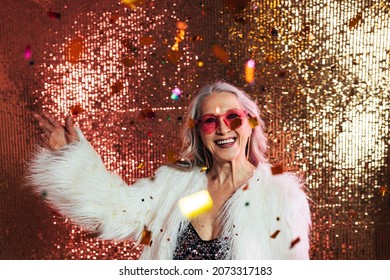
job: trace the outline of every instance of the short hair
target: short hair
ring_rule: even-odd
[[[199,92],[190,103],[187,114],[186,123],[183,129],[183,149],[181,155],[182,159],[192,167],[197,166],[203,166],[210,165],[207,167],[211,168],[212,164],[212,158],[210,152],[204,147],[197,124],[194,124],[194,120],[198,120],[201,116],[201,106],[204,98],[214,93],[228,92],[234,94],[243,108],[252,118],[256,118],[259,124],[253,128],[250,143],[248,160],[255,166],[267,161],[265,154],[267,150],[267,140],[264,131],[264,122],[260,117],[260,111],[257,105],[248,94],[234,86],[223,81],[217,81],[219,82],[202,87]]]

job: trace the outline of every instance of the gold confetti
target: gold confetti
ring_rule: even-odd
[[[285,171],[283,171],[283,166],[284,165],[281,164],[271,167],[272,174],[275,175],[281,174]]]
[[[387,186],[381,186],[379,190],[379,191],[382,196],[386,196],[385,195],[388,191],[388,190]]]
[[[280,232],[280,230],[276,230],[270,237],[274,239],[274,238],[278,237],[277,236]]]
[[[138,169],[142,169],[144,167],[144,163],[142,161],[137,167]]]
[[[212,48],[212,52],[223,64],[227,65],[229,62],[229,56],[228,54],[221,46],[217,45],[213,45]]]
[[[176,160],[176,156],[174,152],[169,150],[169,151],[166,152],[166,156],[167,156],[169,162],[174,163]]]
[[[351,30],[357,26],[362,20],[362,12],[358,12],[355,17],[350,20],[349,25],[349,29]]]
[[[205,212],[210,210],[212,208],[213,204],[212,198],[207,190],[203,190],[183,198],[178,201],[180,202],[178,202],[180,210],[184,217],[188,219],[192,219],[201,214]]]
[[[71,40],[70,41],[66,47],[65,51],[67,58],[68,61],[72,63],[76,63],[79,61],[82,54],[84,50],[84,39],[81,37],[76,37]]]
[[[144,226],[144,231],[143,229],[141,241],[140,243],[146,245],[151,245],[151,242],[152,232],[148,230],[146,226]]]
[[[179,44],[184,40],[185,36],[185,31],[187,28],[188,27],[186,23],[184,22],[177,22],[176,25],[177,29],[178,29],[176,33],[175,39],[175,43],[172,45],[171,50],[174,51],[178,52],[179,50]]]
[[[195,122],[191,117],[188,121],[187,125],[189,129],[193,129],[195,125]]]
[[[198,67],[203,67],[204,65],[204,63],[200,61],[198,61],[197,64]]]
[[[255,61],[251,59],[245,64],[245,78],[246,82],[250,84],[253,83],[254,79],[255,67]]]
[[[188,27],[187,23],[179,21],[176,23],[176,25],[177,29],[182,30],[186,30]]]
[[[258,121],[256,117],[255,118],[253,117],[249,117],[249,123],[252,129],[257,126],[259,125]]]
[[[290,245],[290,249],[292,249],[296,244],[300,242],[300,237],[297,237],[296,239],[292,241]]]
[[[202,168],[201,166],[201,172],[204,172],[208,170],[208,167],[207,166],[203,166]]]
[[[145,1],[146,0],[122,0],[121,3],[125,6],[133,10],[137,9],[137,7],[139,7],[143,5],[144,5]]]

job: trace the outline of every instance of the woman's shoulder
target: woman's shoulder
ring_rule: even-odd
[[[268,192],[280,192],[288,194],[296,192],[301,193],[304,187],[303,180],[297,175],[291,172],[284,172],[282,168],[278,166],[273,166],[268,163],[262,163],[257,167],[255,172],[254,177],[256,177],[256,181],[260,184],[262,188]]]

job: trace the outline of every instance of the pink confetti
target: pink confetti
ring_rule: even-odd
[[[31,46],[30,45],[26,46],[26,47],[24,51],[24,56],[26,60],[27,60],[31,59],[32,55],[32,53]]]

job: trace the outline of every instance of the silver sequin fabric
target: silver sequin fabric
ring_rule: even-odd
[[[201,239],[191,223],[189,223],[185,230],[181,234],[178,239],[177,246],[174,252],[173,260],[223,260],[227,257],[228,250],[223,244],[220,239],[215,239],[207,241]]]

